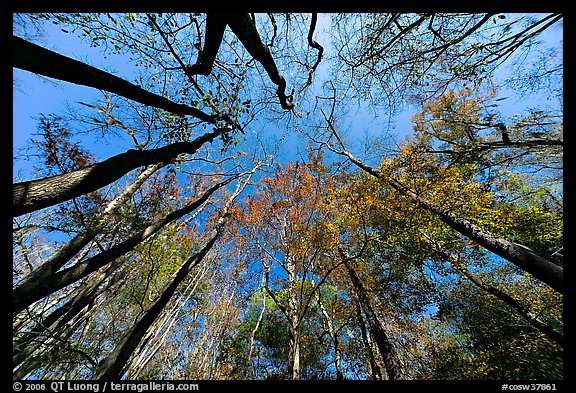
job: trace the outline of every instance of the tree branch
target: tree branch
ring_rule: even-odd
[[[164,97],[148,91],[121,78],[76,60],[64,56],[17,37],[13,36],[12,42],[13,52],[13,66],[31,72],[48,77],[111,92],[148,106],[156,107],[175,114],[190,115],[212,124],[216,124],[216,119],[196,108],[171,101]]]
[[[325,145],[332,151],[346,157],[357,166],[375,177],[384,181],[399,193],[412,199],[422,208],[430,212],[450,227],[490,251],[514,264],[519,268],[531,274],[560,293],[564,293],[563,278],[563,268],[536,254],[527,248],[521,245],[496,236],[464,218],[457,215],[439,205],[422,198],[397,180],[382,173],[359,160],[346,150],[342,141],[338,135],[331,122],[322,111],[330,129],[344,150],[339,151],[327,144]]]

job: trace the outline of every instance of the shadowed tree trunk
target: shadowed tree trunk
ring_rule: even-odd
[[[454,270],[463,275],[479,288],[488,293],[494,296],[517,311],[520,316],[536,329],[561,346],[563,346],[563,333],[555,330],[550,326],[531,310],[531,308],[502,290],[481,279],[481,278],[469,270],[455,257],[442,250],[441,246],[427,235],[423,234],[428,241],[434,246],[434,251],[452,266]]]
[[[18,285],[21,285],[44,278],[53,274],[63,266],[75,255],[94,239],[104,227],[108,221],[112,213],[121,205],[131,197],[148,178],[165,164],[161,163],[152,166],[143,171],[135,180],[135,181],[123,190],[121,194],[108,204],[98,219],[95,224],[84,230],[50,256],[50,258],[37,268],[28,274]]]
[[[382,374],[385,374],[385,370],[380,370],[380,369],[376,362],[373,349],[368,337],[365,320],[362,314],[362,308],[357,297],[356,302],[357,304],[356,309],[358,321],[361,333],[362,341],[363,342],[365,355],[368,360],[367,365],[369,368],[369,374],[371,374],[373,380],[383,380]]]
[[[132,354],[139,344],[142,338],[170,300],[176,289],[194,267],[201,262],[220,236],[220,231],[217,231],[208,242],[200,251],[189,258],[180,268],[165,287],[162,292],[150,307],[136,322],[132,328],[124,335],[120,343],[100,364],[99,369],[94,378],[102,380],[113,379],[121,379],[124,367]]]
[[[210,74],[227,25],[242,43],[250,55],[261,64],[267,73],[271,81],[278,86],[276,93],[279,97],[282,108],[287,110],[291,109],[295,106],[288,98],[285,93],[286,85],[286,81],[280,73],[268,48],[262,41],[250,16],[248,13],[208,13],[206,17],[206,26],[204,44],[202,51],[200,52],[196,63],[186,68],[185,72],[189,75],[201,74],[206,76]]]
[[[93,379],[105,380],[110,379],[121,379],[125,365],[141,341],[144,336],[160,314],[175,292],[177,288],[187,276],[191,270],[202,261],[221,235],[222,228],[225,223],[230,207],[234,200],[241,192],[249,181],[256,168],[249,175],[247,180],[243,183],[239,184],[235,191],[225,204],[215,228],[214,233],[203,248],[188,259],[172,277],[165,286],[161,293],[146,312],[137,320],[133,327],[126,332],[121,341],[111,353],[100,363],[99,368]]]
[[[13,66],[31,72],[48,77],[111,92],[145,105],[159,108],[175,114],[190,115],[207,122],[215,124],[217,119],[193,107],[171,101],[166,98],[143,89],[123,79],[79,61],[72,59],[36,45],[14,35],[12,40],[13,48]]]
[[[397,356],[391,342],[378,317],[372,307],[367,291],[357,275],[343,251],[339,248],[338,250],[343,263],[347,270],[359,302],[365,315],[372,335],[377,346],[385,366],[388,379],[392,380],[405,379],[401,363]]]
[[[14,378],[19,379],[23,377],[35,368],[34,362],[30,362],[30,358],[41,345],[55,335],[61,335],[63,327],[68,323],[78,317],[81,312],[93,304],[97,297],[125,278],[129,270],[124,270],[114,275],[111,274],[121,265],[121,262],[114,264],[104,271],[99,274],[97,278],[75,296],[63,305],[51,313],[45,318],[33,327],[24,335],[20,337],[14,342],[13,349],[13,360]]]
[[[32,281],[16,287],[13,291],[13,306],[14,314],[18,313],[31,304],[75,282],[106,265],[112,262],[117,258],[125,254],[141,243],[169,223],[193,211],[205,202],[215,191],[229,183],[240,175],[237,175],[217,184],[208,190],[198,199],[192,203],[180,209],[173,211],[162,219],[149,226],[135,235],[103,252],[92,257],[83,262],[77,264],[40,280]]]
[[[13,184],[13,217],[18,216],[52,206],[99,189],[117,180],[138,167],[171,161],[181,154],[193,154],[207,142],[212,141],[221,134],[220,128],[205,134],[189,142],[177,142],[160,148],[147,150],[129,150],[103,161],[75,171],[42,179],[17,183]]]
[[[563,268],[535,254],[527,248],[521,245],[496,236],[480,227],[440,206],[423,199],[394,178],[389,177],[359,160],[346,150],[341,140],[329,119],[325,117],[332,132],[344,150],[340,151],[329,145],[326,145],[330,150],[346,157],[360,168],[375,177],[384,181],[399,193],[416,201],[420,207],[430,212],[450,227],[488,250],[509,261],[521,269],[531,274],[560,293],[564,293],[563,280]]]

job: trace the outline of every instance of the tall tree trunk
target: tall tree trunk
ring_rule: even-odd
[[[95,379],[103,380],[110,379],[120,379],[123,374],[124,367],[131,356],[140,343],[142,338],[158,317],[173,295],[179,285],[187,276],[192,268],[200,263],[218,240],[234,199],[241,193],[257,168],[254,168],[250,173],[246,181],[238,185],[235,191],[226,202],[223,208],[215,228],[214,233],[210,239],[202,249],[188,259],[172,277],[160,294],[145,313],[137,320],[133,327],[125,333],[121,341],[116,347],[101,363],[95,375]]]
[[[334,350],[334,362],[336,370],[336,380],[343,380],[344,378],[342,370],[341,357],[341,350],[339,346],[339,342],[337,333],[332,320],[322,301],[319,289],[314,292],[321,312],[324,318],[325,323],[325,327],[327,330],[332,342]]]
[[[59,333],[64,326],[75,318],[88,306],[94,303],[97,297],[117,283],[125,278],[127,271],[126,269],[112,276],[113,271],[119,267],[120,263],[117,263],[98,275],[94,282],[90,284],[62,306],[52,312],[45,318],[32,327],[24,334],[15,340],[13,347],[13,367],[17,366],[24,361],[35,351],[38,343],[54,335]]]
[[[372,307],[367,291],[341,249],[338,249],[339,253],[348,272],[351,281],[355,290],[356,295],[366,316],[372,335],[384,362],[386,368],[386,372],[390,380],[396,380],[405,378],[400,359],[398,359],[397,355],[389,338],[380,321]]]
[[[86,64],[41,47],[16,36],[12,36],[13,66],[31,72],[48,77],[111,92],[145,105],[160,108],[175,114],[190,115],[215,125],[216,121],[213,116],[207,114],[196,108],[183,104],[171,101],[166,98],[146,90],[125,80]]]
[[[217,231],[202,249],[187,260],[173,276],[160,294],[145,313],[135,322],[134,326],[127,331],[121,341],[113,351],[100,363],[99,368],[94,377],[94,379],[104,380],[109,379],[120,379],[123,374],[124,367],[145,334],[169,301],[179,284],[185,279],[188,274],[197,264],[201,262],[220,236],[220,231]]]
[[[172,212],[164,218],[149,226],[135,235],[103,252],[92,257],[85,261],[58,272],[46,278],[18,286],[13,291],[13,309],[15,314],[19,313],[25,308],[35,302],[73,283],[106,265],[128,252],[158,231],[169,223],[193,211],[200,206],[217,190],[239,176],[234,176],[212,187],[208,190],[198,199],[192,203],[178,210]]]
[[[288,378],[292,380],[300,380],[300,336],[298,330],[298,326],[294,326],[291,320],[289,328],[289,340],[288,363]]]
[[[474,285],[497,298],[511,307],[524,319],[531,325],[539,331],[547,336],[561,346],[563,346],[563,333],[555,330],[547,324],[536,314],[532,311],[530,306],[527,305],[500,289],[483,280],[469,270],[455,257],[449,254],[443,250],[440,244],[424,233],[422,234],[428,242],[432,244],[436,253],[447,262],[448,262],[453,269],[471,281]]]
[[[261,291],[262,297],[262,308],[257,321],[254,328],[251,332],[249,343],[249,350],[247,358],[247,364],[248,370],[250,369],[252,360],[252,355],[254,347],[255,336],[260,326],[264,316],[266,309],[266,296],[264,291]],[[262,288],[265,284],[265,275],[263,272],[262,281]],[[257,376],[258,371],[256,368],[254,375]]]
[[[222,133],[219,128],[205,134],[189,142],[177,142],[160,148],[147,150],[130,150],[107,159],[103,161],[75,171],[42,179],[22,182],[13,184],[13,217],[18,216],[52,206],[99,189],[117,180],[138,167],[171,161],[181,154],[193,154],[207,142],[214,140]]]
[[[13,362],[13,379],[22,379],[32,372],[42,369],[46,356],[51,356],[52,353],[60,353],[64,351],[71,351],[76,352],[84,356],[91,364],[96,365],[95,361],[83,352],[77,350],[70,344],[62,346],[63,343],[67,343],[77,330],[80,323],[89,319],[94,311],[93,307],[93,301],[88,300],[82,304],[74,304],[72,308],[65,307],[65,312],[57,312],[61,309],[59,309],[52,313],[46,320],[33,327],[31,331],[25,335],[15,344]],[[50,375],[56,375],[55,371],[45,370]],[[109,289],[109,284],[105,284],[105,289]],[[77,305],[82,308],[76,310]],[[87,295],[91,297],[92,292]],[[82,297],[83,301],[87,297]],[[114,284],[118,281],[114,280]],[[51,318],[54,314],[55,318]]]
[[[421,198],[415,193],[396,180],[363,163],[346,150],[340,151],[330,147],[332,151],[347,157],[358,167],[375,177],[384,181],[401,194],[414,200],[424,209],[429,211],[453,229],[490,251],[514,264],[519,268],[531,274],[560,293],[564,293],[563,280],[563,268],[535,254],[527,248],[521,245],[496,236],[462,217],[460,217],[441,206]],[[332,131],[342,146],[344,146],[330,121],[326,119]]]
[[[56,272],[63,266],[75,255],[91,241],[95,238],[98,233],[102,230],[114,212],[135,193],[148,178],[165,164],[161,163],[149,167],[138,176],[133,183],[123,190],[121,194],[108,204],[95,224],[81,232],[57,251],[46,261],[33,271],[28,274],[18,285],[24,285],[31,282],[48,277]]]
[[[290,258],[287,264],[288,282],[288,304],[287,309],[289,329],[289,342],[288,365],[288,377],[293,380],[300,380],[300,351],[299,312],[297,294],[295,270],[295,265],[293,260]]]
[[[386,375],[384,370],[380,370],[380,368],[376,362],[373,349],[367,333],[366,324],[364,317],[362,314],[362,308],[359,300],[356,297],[357,308],[356,306],[357,316],[361,332],[362,340],[364,347],[365,354],[368,360],[367,365],[369,369],[368,373],[372,375],[372,380],[380,380],[384,379],[382,374]]]
[[[288,110],[292,109],[294,105],[286,95],[285,91],[286,87],[286,81],[280,73],[268,48],[262,41],[250,16],[248,13],[208,13],[206,17],[206,29],[203,49],[199,54],[198,58],[195,64],[186,68],[185,72],[189,75],[201,74],[206,76],[210,74],[219,48],[223,38],[226,25],[229,25],[232,31],[240,41],[251,56],[262,65],[272,82],[278,86],[276,92],[279,98],[282,108]]]
[[[188,286],[185,292],[175,305],[169,309],[165,309],[162,314],[148,332],[142,339],[140,345],[140,349],[130,362],[126,367],[126,379],[138,379],[140,373],[155,355],[162,346],[171,330],[173,325],[179,318],[179,311],[182,310],[189,301],[192,295],[196,293],[196,289],[201,282],[207,282],[204,278],[208,270],[206,264],[199,265],[196,275]],[[151,346],[146,344],[150,342]],[[159,333],[163,330],[162,334]]]

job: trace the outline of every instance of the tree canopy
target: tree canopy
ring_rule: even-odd
[[[60,86],[65,97],[70,85],[79,86],[88,98],[70,103],[58,113],[36,113],[37,132],[14,150],[13,219],[13,379],[378,380],[563,380],[563,297],[569,286],[563,280],[563,87],[562,14],[552,13],[364,13],[360,14],[210,13],[14,13],[12,52],[16,95],[19,75],[35,75]],[[88,55],[77,56],[61,51],[66,42],[81,43]]]

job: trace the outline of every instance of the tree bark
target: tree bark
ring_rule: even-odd
[[[139,167],[164,162],[169,162],[181,154],[193,154],[205,143],[213,140],[222,132],[219,128],[205,134],[189,142],[177,142],[160,148],[147,150],[130,150],[93,165],[68,173],[41,179],[17,183],[13,184],[13,216],[15,217],[60,203],[99,189],[119,179],[131,171]]]
[[[336,372],[336,380],[343,380],[344,378],[342,370],[341,355],[341,350],[339,346],[339,342],[337,332],[334,328],[333,322],[325,307],[323,303],[318,289],[315,293],[316,298],[321,312],[324,318],[325,322],[325,326],[331,339],[333,345],[334,351],[334,361]]]
[[[37,268],[26,276],[18,285],[25,285],[26,283],[35,281],[44,278],[53,274],[57,271],[92,240],[96,237],[108,221],[112,213],[121,205],[129,199],[152,174],[158,170],[164,164],[157,164],[148,168],[141,173],[132,184],[122,191],[122,193],[109,203],[94,225],[84,230],[50,256],[50,258]]]
[[[383,378],[382,374],[385,374],[385,370],[380,370],[376,362],[374,354],[371,343],[369,341],[367,332],[366,327],[366,323],[362,314],[362,308],[358,298],[356,298],[357,308],[356,306],[357,315],[361,332],[362,340],[364,345],[365,353],[368,359],[368,363],[367,364],[369,368],[368,372],[372,375],[372,380],[382,380]]]
[[[58,272],[46,278],[39,280],[30,282],[16,287],[13,291],[13,304],[14,314],[21,312],[24,308],[56,291],[65,287],[73,283],[106,265],[112,262],[117,258],[125,254],[169,223],[193,211],[207,200],[215,191],[229,183],[237,177],[237,175],[217,184],[208,190],[198,199],[192,203],[182,208],[172,212],[162,219],[150,225],[144,230],[103,252],[92,257],[85,261]]]
[[[222,41],[226,25],[230,26],[232,31],[242,43],[249,54],[263,66],[271,81],[278,86],[276,92],[279,98],[282,108],[288,110],[292,109],[294,105],[288,98],[285,93],[286,85],[286,81],[280,73],[268,48],[262,41],[250,16],[248,13],[208,13],[206,19],[206,25],[205,40],[202,52],[199,54],[197,62],[193,65],[189,66],[185,71],[188,75],[200,74],[205,75],[209,75],[212,69],[217,53]]]
[[[171,308],[164,311],[155,324],[158,330],[163,329],[164,331],[160,336],[158,331],[149,330],[147,334],[142,338],[138,354],[132,358],[130,363],[127,363],[125,377],[127,380],[134,379],[138,379],[139,374],[156,354],[163,345],[175,322],[178,320],[179,312],[190,299],[196,290],[200,282],[205,282],[204,277],[207,271],[206,264],[198,265],[196,276],[191,280],[195,283],[192,288],[190,283],[184,295]],[[145,344],[151,342],[150,348]]]
[[[241,192],[249,181],[256,168],[250,173],[247,180],[243,184],[239,184],[235,191],[226,202],[223,208],[215,228],[214,233],[203,248],[188,259],[172,277],[165,286],[161,293],[147,311],[138,319],[133,327],[127,331],[120,343],[101,363],[95,375],[94,379],[104,380],[111,379],[119,379],[122,377],[124,368],[127,362],[140,343],[142,338],[155,321],[167,304],[178,286],[187,276],[192,269],[201,262],[214,245],[221,235],[222,228],[230,211],[230,207],[234,200]]]
[[[28,331],[28,332],[14,342],[13,349],[13,368],[15,369],[32,355],[38,348],[40,344],[34,344],[48,340],[52,336],[60,334],[61,328],[78,316],[82,310],[93,303],[99,295],[103,293],[117,283],[126,277],[127,269],[111,277],[112,272],[118,268],[120,264],[111,267],[106,272],[102,272],[89,286],[81,290],[76,296],[54,311]]]
[[[185,71],[190,76],[198,74],[208,76],[211,72],[220,46],[223,38],[226,26],[226,21],[222,14],[216,13],[206,13],[206,26],[202,51],[199,52],[196,63],[188,67]]]
[[[106,380],[110,380],[120,379],[123,373],[124,367],[145,334],[169,301],[178,286],[186,277],[192,268],[201,262],[220,236],[220,231],[217,231],[208,242],[200,251],[189,258],[180,268],[165,287],[162,292],[150,307],[136,322],[132,328],[124,335],[122,340],[118,346],[100,363],[99,368],[93,379]]]
[[[294,326],[290,320],[289,333],[289,340],[288,363],[288,375],[289,379],[294,380],[300,380],[300,336],[298,331],[298,327]]]
[[[433,239],[423,233],[423,235],[434,247],[434,251],[451,266],[454,270],[463,275],[479,288],[492,295],[507,304],[518,312],[518,314],[536,329],[561,346],[563,346],[563,336],[562,332],[557,331],[540,319],[537,315],[532,312],[530,307],[524,304],[507,293],[492,285],[483,280],[469,270],[455,257],[442,250],[441,246]]]
[[[288,275],[287,280],[288,290],[287,299],[288,297],[287,313],[289,328],[289,342],[288,365],[288,377],[293,380],[300,380],[300,349],[299,314],[295,273],[295,266],[294,262],[290,257],[289,260],[286,267]]]
[[[378,317],[372,307],[367,291],[341,249],[338,249],[341,258],[349,274],[350,279],[354,287],[355,293],[367,319],[369,327],[385,365],[387,375],[390,380],[406,379],[405,378],[401,363],[396,354],[391,342]]]
[[[421,199],[418,199],[420,205],[440,218],[439,219],[463,235],[474,241],[488,250],[509,261],[521,269],[527,272],[548,285],[560,293],[564,293],[563,280],[563,269],[559,266],[533,253],[533,252],[519,244],[498,237],[463,218],[456,215],[440,206]]]
[[[171,101],[166,98],[146,90],[123,79],[76,60],[72,59],[36,45],[14,35],[12,40],[13,48],[13,66],[31,72],[48,77],[111,92],[145,105],[159,108],[175,114],[190,115],[207,122],[215,124],[217,120],[212,116],[207,114],[196,108]]]

